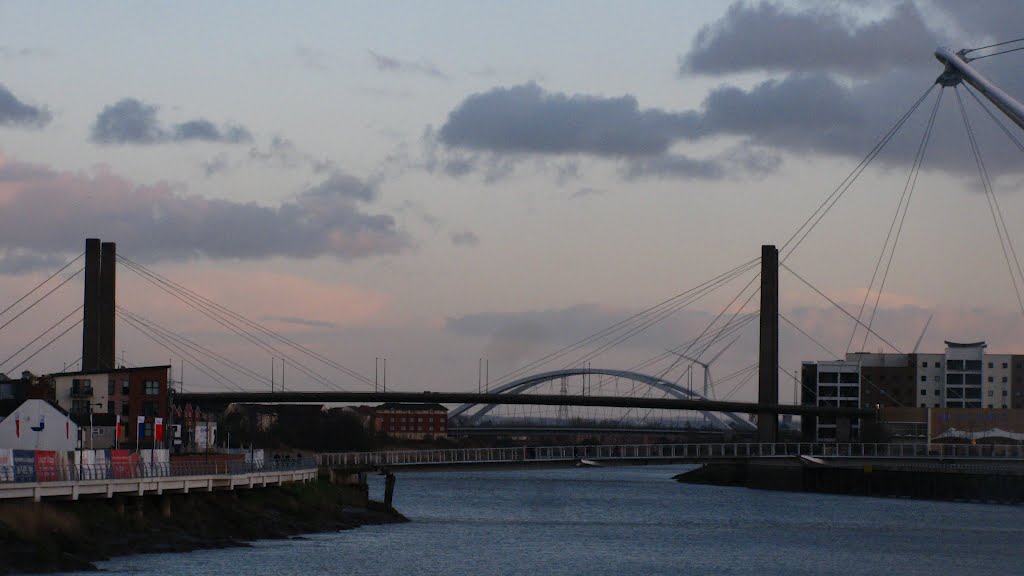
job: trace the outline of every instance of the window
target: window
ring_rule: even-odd
[[[927,394],[927,390],[925,389],[921,389],[920,394],[922,396],[926,396]]]
[[[988,408],[991,409],[993,408],[993,405],[992,404],[988,404]]]
[[[981,385],[981,375],[978,373],[965,373],[963,376],[964,380],[964,384],[969,385]]]
[[[994,395],[994,391],[992,390],[988,390],[987,395],[988,396],[990,397]]]
[[[940,368],[940,362],[935,362],[934,364],[934,368]]]
[[[921,403],[920,406],[921,407],[926,407],[926,404],[925,403]]]
[[[1002,404],[1002,408],[1005,409],[1007,408],[1007,405],[1006,404]]]
[[[933,378],[933,381],[937,383],[940,382],[940,377],[939,375],[935,375]]]
[[[922,382],[926,382],[927,380],[927,376],[923,375],[920,377],[920,381]]]
[[[854,383],[858,383],[859,379],[857,373],[851,372],[843,372],[839,374],[840,378],[840,383],[847,383],[845,384]]]
[[[145,380],[143,384],[144,384],[144,395],[154,396],[159,394],[159,382],[155,380]]]
[[[994,364],[993,362],[989,362],[988,364],[988,368],[990,369],[994,368]]]
[[[157,412],[157,402],[144,402],[142,406],[142,411],[145,416],[149,417],[156,416]]]
[[[114,402],[112,401],[108,401],[107,403],[107,407],[106,411],[109,415],[114,413]]]
[[[1002,376],[1001,378],[1001,382],[1003,383],[1007,383],[1008,381],[1008,377],[1006,376]]]
[[[146,438],[152,437],[153,435],[153,423],[148,422],[144,424],[144,432],[143,436]]]
[[[1001,365],[1003,369],[1007,369],[1008,368],[1008,364],[1007,362],[1003,362]]]
[[[923,361],[921,366],[922,368],[926,368],[928,367],[928,363],[927,361]]]
[[[108,382],[108,396],[113,396],[115,392],[115,382],[113,379],[109,379]]]
[[[1009,394],[1008,393],[1006,389],[1002,390],[1002,396],[1005,397]]]
[[[123,380],[122,383],[122,395],[126,395],[126,396],[130,394],[130,382],[127,380]]]
[[[979,360],[967,360],[963,363],[965,364],[965,369],[971,371],[980,371],[982,368],[982,362]]]
[[[994,380],[992,376],[988,376],[987,379],[988,382],[993,382]]]
[[[819,375],[819,383],[838,383],[838,373],[834,372],[820,372]]]
[[[946,374],[946,384],[949,385],[955,384],[956,385],[963,385],[963,374]]]
[[[937,389],[934,392],[934,393],[936,396],[940,396],[941,394],[941,390]]]
[[[981,390],[977,388],[964,388],[964,398],[971,399],[976,399],[980,400],[981,396]]]
[[[126,400],[122,402],[121,409],[121,415],[124,416],[128,416],[129,414],[129,410],[130,406],[129,402]]]
[[[957,370],[962,371],[965,363],[961,360],[946,360],[946,370]]]

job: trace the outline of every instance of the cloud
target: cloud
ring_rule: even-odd
[[[449,77],[435,65],[429,62],[423,61],[411,61],[403,60],[381,54],[372,50],[368,51],[374,66],[378,71],[385,72],[410,73],[423,75],[440,79],[446,79]]]
[[[865,23],[857,23],[834,7],[817,5],[811,10],[796,11],[768,1],[754,4],[738,3],[732,4],[722,18],[702,28],[694,38],[690,51],[680,59],[680,72],[716,75],[756,71],[822,71],[854,75],[879,74],[898,68],[912,68],[928,57],[927,49],[936,43],[916,5],[910,2],[899,3],[884,19]]]
[[[52,116],[48,109],[27,104],[18,99],[8,88],[0,83],[0,126],[28,128],[40,128],[51,122]]]
[[[452,245],[470,247],[478,245],[480,241],[479,237],[471,231],[466,231],[462,232],[454,233],[451,236]]]
[[[94,143],[119,145],[132,144],[146,145],[173,142],[201,141],[234,144],[250,142],[253,136],[245,127],[233,124],[218,127],[210,121],[202,118],[193,119],[167,127],[162,126],[157,116],[159,107],[150,105],[133,98],[126,98],[107,106],[98,114],[91,131],[91,138]]]
[[[929,4],[908,2],[886,7],[871,19],[835,3],[797,4],[797,9],[768,2],[735,2],[721,19],[703,28],[680,61],[680,73],[710,75],[759,74],[763,79],[751,85],[747,76],[743,86],[723,83],[711,89],[699,107],[688,111],[641,107],[634,95],[608,96],[551,92],[534,83],[496,87],[467,96],[451,110],[435,137],[447,154],[436,153],[428,166],[456,176],[481,171],[484,157],[515,159],[524,156],[587,156],[618,161],[620,174],[627,179],[646,177],[711,179],[765,174],[778,168],[784,155],[821,155],[862,159],[943,70],[931,53],[942,40],[969,37],[972,46],[1013,37],[1006,23],[1019,21],[1019,2],[994,2],[981,12],[968,3],[945,0]],[[955,94],[947,89],[923,165],[957,175],[976,177],[976,168],[965,134]],[[983,150],[986,165],[998,175],[1024,170],[1017,150],[969,96],[964,96],[970,120]],[[927,100],[880,156],[876,163],[904,167],[911,165],[933,100]],[[1024,94],[1024,80],[1012,55],[978,61],[976,67],[1010,94]],[[723,142],[733,148],[695,156],[681,151],[677,144],[712,144],[701,149],[718,150]]]
[[[84,237],[99,235],[122,244],[126,252],[148,261],[193,259],[199,257],[214,259],[260,259],[275,256],[302,258],[330,256],[340,259],[352,259],[399,252],[410,243],[406,234],[397,228],[392,215],[368,213],[364,206],[376,197],[375,185],[338,172],[276,206],[209,198],[184,193],[167,184],[138,185],[101,167],[88,172],[61,172],[45,166],[8,162],[0,164],[0,243],[8,252],[22,250],[41,255],[64,254],[77,249]]]
[[[546,92],[535,82],[511,87],[496,87],[486,92],[470,95],[452,111],[438,132],[439,141],[452,148],[505,153],[572,154],[589,154],[612,157],[650,156],[665,153],[673,141],[682,135],[696,133],[696,115],[692,113],[675,114],[656,109],[641,110],[635,98],[629,95],[611,98]]]

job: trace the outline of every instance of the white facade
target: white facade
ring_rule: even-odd
[[[856,362],[833,361],[817,362],[817,406],[857,407],[860,405],[860,364]],[[817,438],[822,441],[836,440],[837,435],[837,425],[835,417],[822,417],[817,418]],[[852,430],[859,430],[859,422],[852,426]]]
[[[109,388],[112,376],[106,373],[91,373],[78,375],[73,374],[53,376],[55,398],[58,405],[65,410],[76,414],[101,413],[107,413],[108,403],[111,399],[109,392]]]
[[[70,419],[69,415],[43,400],[27,400],[0,422],[0,448],[23,450],[44,450],[67,451],[75,450],[78,443],[78,426]]]
[[[986,343],[982,342],[963,344],[948,342],[945,354],[917,354],[917,395],[919,407],[976,408],[1011,408],[1012,386],[1015,368],[1019,376],[1021,366],[1014,366],[1015,356],[1008,354],[985,354]]]

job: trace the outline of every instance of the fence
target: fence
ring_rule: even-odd
[[[889,444],[770,443],[708,443],[704,444],[667,444],[512,447],[504,448],[473,448],[371,452],[330,453],[318,455],[320,465],[342,467],[365,467],[442,464],[538,462],[558,462],[588,460],[682,460],[697,461],[736,458],[762,458],[804,456],[842,458],[878,458],[911,459],[966,458],[1008,460],[1024,460],[1024,445]]]
[[[204,462],[108,462],[101,464],[66,464],[58,465],[36,464],[17,464],[0,466],[0,483],[44,482],[160,478],[199,476],[225,476],[263,472],[281,472],[316,469],[317,461],[313,458],[301,458],[250,463],[239,461]]]

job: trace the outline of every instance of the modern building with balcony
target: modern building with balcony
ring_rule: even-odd
[[[890,353],[848,353],[845,360],[807,361],[802,363],[802,403],[806,405],[886,408],[1024,409],[1024,355],[1008,354],[986,354],[986,342],[962,343],[947,341],[945,353]],[[835,419],[804,417],[803,438],[808,441],[837,441]],[[858,438],[859,422],[852,421],[851,437]]]

